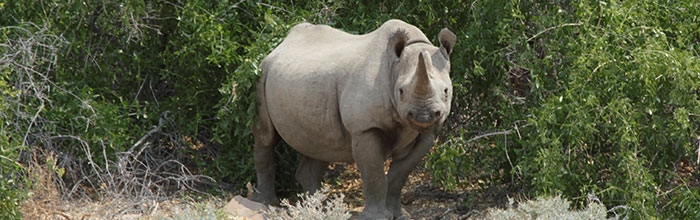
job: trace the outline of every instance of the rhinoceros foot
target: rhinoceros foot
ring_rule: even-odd
[[[373,212],[368,210],[364,210],[360,215],[352,217],[349,219],[356,220],[392,220],[395,218],[394,217],[390,211],[386,210],[379,212]]]
[[[279,205],[280,203],[280,201],[276,196],[272,195],[265,195],[262,193],[255,192],[249,199],[254,201],[262,203],[268,205]]]
[[[406,209],[401,208],[400,215],[395,215],[395,220],[410,220],[411,218],[410,214],[405,210]]]

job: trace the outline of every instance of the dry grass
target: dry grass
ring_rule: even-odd
[[[143,219],[147,220],[168,219],[181,219],[185,220],[192,219],[238,219],[227,215],[218,209],[222,206],[222,202],[213,197],[199,202],[194,200],[183,198],[176,198],[166,201],[159,202],[155,201],[142,205],[152,207],[148,212],[125,212],[125,207],[135,204],[132,200],[118,199],[107,201],[92,202],[88,201],[65,201],[60,198],[49,202],[39,203],[29,200],[22,204],[22,212],[24,219]]]
[[[26,181],[31,182],[29,196],[21,205],[23,216],[28,219],[178,219],[182,216],[198,216],[198,219],[222,219],[223,213],[217,213],[215,208],[223,206],[221,201],[196,189],[195,185],[204,183],[208,184],[214,181],[207,176],[192,174],[187,167],[175,159],[156,154],[151,142],[145,141],[141,144],[137,144],[129,150],[118,154],[116,159],[110,160],[104,157],[104,167],[96,166],[92,158],[88,158],[88,165],[79,167],[79,172],[69,171],[56,163],[73,163],[65,158],[58,159],[52,151],[46,152],[38,147],[31,150],[31,160],[25,162],[27,169]],[[63,176],[70,174],[89,174],[79,178]],[[192,199],[190,195],[199,195],[204,198]],[[79,181],[67,184],[66,178]],[[82,149],[89,151],[89,146]],[[145,137],[141,140],[151,140]],[[91,155],[90,151],[84,153]]]
[[[299,219],[338,220],[347,219],[351,217],[349,205],[343,202],[344,194],[340,193],[333,196],[329,196],[329,187],[325,187],[313,194],[306,194],[308,193],[299,194],[300,200],[293,205],[286,199],[282,199],[282,207],[269,206],[269,209],[263,213],[270,219],[291,220]]]
[[[30,197],[21,204],[23,219],[153,219],[235,219],[218,210],[225,202],[210,195],[205,198],[193,198],[183,195],[158,198],[152,197],[131,197],[127,196],[117,197],[105,197],[98,199],[83,198],[79,199],[63,199],[58,185],[55,173],[46,166],[42,166],[37,163],[32,163],[28,168],[30,180],[32,184],[30,191]]]
[[[27,169],[29,181],[32,183],[30,191],[30,198],[24,201],[21,205],[21,209],[24,219],[48,219],[59,218],[61,217],[71,219],[70,216],[65,216],[65,212],[58,207],[61,205],[61,197],[59,188],[55,183],[56,179],[54,174],[47,168],[40,165],[36,161],[36,153],[33,156],[33,161],[28,165]]]

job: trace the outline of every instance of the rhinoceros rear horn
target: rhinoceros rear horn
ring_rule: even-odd
[[[445,51],[448,59],[451,53],[456,42],[456,36],[453,32],[446,28],[445,28],[443,29],[442,29],[438,36],[441,47],[441,49],[444,49],[444,53]]]
[[[424,52],[419,53],[418,61],[415,74],[414,89],[414,93],[420,95],[427,95],[432,92],[431,85],[427,69],[427,63],[426,59],[430,56],[424,54]]]
[[[399,58],[401,55],[408,40],[408,35],[406,31],[402,29],[399,29],[394,32],[392,36],[389,40],[388,49],[390,53],[394,55],[395,58]]]

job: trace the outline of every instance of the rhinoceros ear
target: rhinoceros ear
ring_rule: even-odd
[[[394,57],[394,58],[398,58],[402,56],[401,55],[408,40],[408,35],[406,31],[402,29],[397,29],[392,35],[389,40],[388,47],[389,53],[395,56]]]
[[[445,51],[447,56],[449,59],[449,56],[452,52],[454,46],[456,42],[456,36],[453,32],[446,28],[445,28],[443,29],[442,29],[438,36],[441,47],[441,49],[444,49],[444,53]]]

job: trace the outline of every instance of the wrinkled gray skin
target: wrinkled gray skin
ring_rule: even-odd
[[[400,200],[401,190],[409,174],[434,143],[435,133],[449,114],[452,95],[449,55],[455,45],[456,35],[445,28],[439,34],[440,47],[433,46],[425,35],[416,27],[398,20],[390,20],[373,32],[363,35],[352,35],[324,25],[300,24],[293,27],[285,40],[265,58],[262,64],[263,75],[257,89],[259,101],[257,119],[254,126],[255,148],[255,167],[258,179],[257,190],[251,199],[272,205],[279,202],[274,190],[275,174],[274,148],[281,138],[289,145],[304,155],[296,172],[296,179],[306,191],[313,192],[321,187],[321,179],[330,162],[355,162],[361,174],[366,205],[359,219],[409,219],[409,215],[402,207]],[[384,161],[390,157],[392,161],[388,174],[384,172]]]

